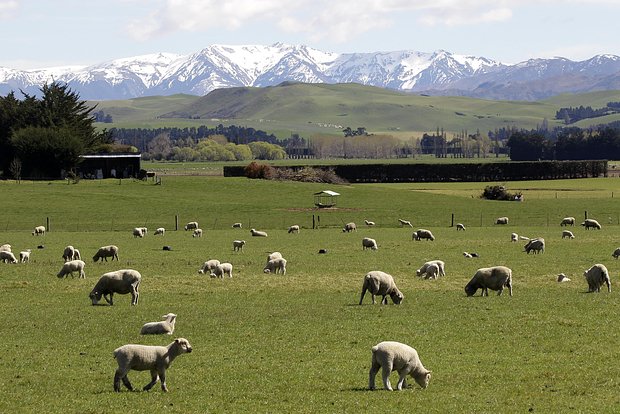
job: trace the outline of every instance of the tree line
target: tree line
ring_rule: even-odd
[[[565,124],[571,124],[584,119],[600,117],[620,112],[620,102],[608,102],[605,107],[595,109],[590,106],[569,107],[560,108],[555,114],[556,119],[564,121]]]

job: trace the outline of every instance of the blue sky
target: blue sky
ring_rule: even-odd
[[[113,0],[99,1],[75,0],[0,0],[0,67],[31,69],[53,66],[88,65],[125,57],[161,52],[187,54],[198,51],[211,44],[272,44],[278,42],[307,45],[324,51],[343,52],[360,52],[410,50],[429,52],[441,49],[454,53],[482,56],[508,63],[516,63],[531,58],[560,56],[579,61],[603,53],[620,55],[618,19],[620,15],[620,0],[289,0]]]

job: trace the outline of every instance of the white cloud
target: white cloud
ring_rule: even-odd
[[[0,20],[8,18],[13,16],[14,12],[16,12],[19,7],[19,2],[16,0],[0,0]]]

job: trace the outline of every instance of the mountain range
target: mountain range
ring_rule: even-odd
[[[0,96],[12,91],[38,95],[41,85],[54,81],[65,83],[83,99],[90,100],[125,99],[159,95],[188,94],[202,96],[216,89],[247,86],[259,87],[272,86],[287,81],[307,83],[356,83],[420,94],[452,96],[464,96],[497,100],[538,100],[565,93],[581,93],[605,90],[620,90],[620,57],[613,55],[598,55],[583,61],[573,61],[563,58],[533,59],[510,65],[487,58],[454,54],[441,50],[430,53],[411,51],[360,53],[341,53],[325,52],[305,46],[278,43],[271,45],[211,45],[200,51],[187,55],[162,53],[118,59],[86,67],[63,67],[32,70],[18,70],[0,67]]]

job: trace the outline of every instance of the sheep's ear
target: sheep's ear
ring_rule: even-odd
[[[174,342],[178,344],[180,342],[178,338],[177,339],[176,338]]]

